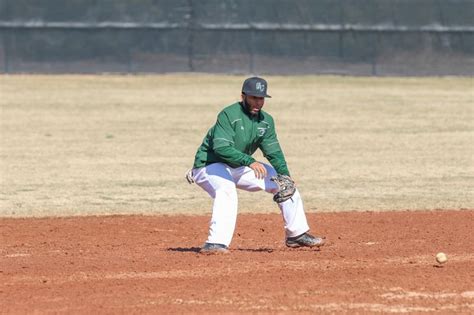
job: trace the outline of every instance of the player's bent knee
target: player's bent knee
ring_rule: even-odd
[[[277,174],[276,170],[270,165],[265,163],[262,163],[266,169],[267,171],[267,176],[276,176]]]

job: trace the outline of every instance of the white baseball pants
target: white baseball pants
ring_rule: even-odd
[[[274,195],[278,190],[278,186],[270,178],[277,175],[275,169],[271,165],[263,164],[267,170],[267,176],[263,179],[258,179],[251,168],[245,166],[233,168],[223,163],[214,163],[204,167],[193,169],[193,175],[195,182],[209,194],[214,200],[207,243],[216,243],[228,246],[231,242],[234,233],[237,217],[238,201],[236,188],[242,189],[250,192],[263,190]],[[278,204],[282,214],[285,226],[286,237],[292,237],[300,235],[308,231],[309,229],[303,207],[303,202],[297,189],[292,198],[282,203]]]

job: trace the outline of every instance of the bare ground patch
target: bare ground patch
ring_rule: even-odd
[[[328,244],[320,250],[285,248],[283,240],[282,218],[276,214],[240,214],[230,254],[211,256],[196,253],[206,238],[208,216],[127,216],[50,218],[0,219],[0,307],[5,314],[28,313],[212,313],[260,313],[264,314],[287,313],[451,313],[465,314],[474,312],[473,244],[474,210],[456,211],[436,211],[349,212],[310,214],[309,221],[315,234],[327,236]],[[447,253],[449,262],[441,266],[436,263],[435,254],[440,251]]]

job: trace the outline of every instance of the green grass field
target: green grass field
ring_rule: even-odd
[[[239,99],[243,76],[193,75],[176,75],[155,76],[50,76],[28,75],[0,76],[1,137],[0,142],[1,169],[0,216],[36,216],[102,214],[202,214],[210,211],[211,200],[199,187],[187,184],[182,175],[192,164],[195,151],[221,108]],[[297,182],[308,211],[431,209],[474,209],[473,164],[474,138],[473,109],[474,91],[472,78],[367,78],[319,76],[269,77],[269,93],[274,97],[268,100],[264,109],[274,116],[278,134],[293,176]],[[262,212],[279,211],[268,194],[244,192],[240,194],[240,212]]]

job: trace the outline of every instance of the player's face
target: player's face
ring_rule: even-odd
[[[249,95],[242,95],[243,99],[245,99],[245,100],[247,104],[247,108],[251,115],[257,115],[263,106],[265,101],[265,97],[260,97]]]

